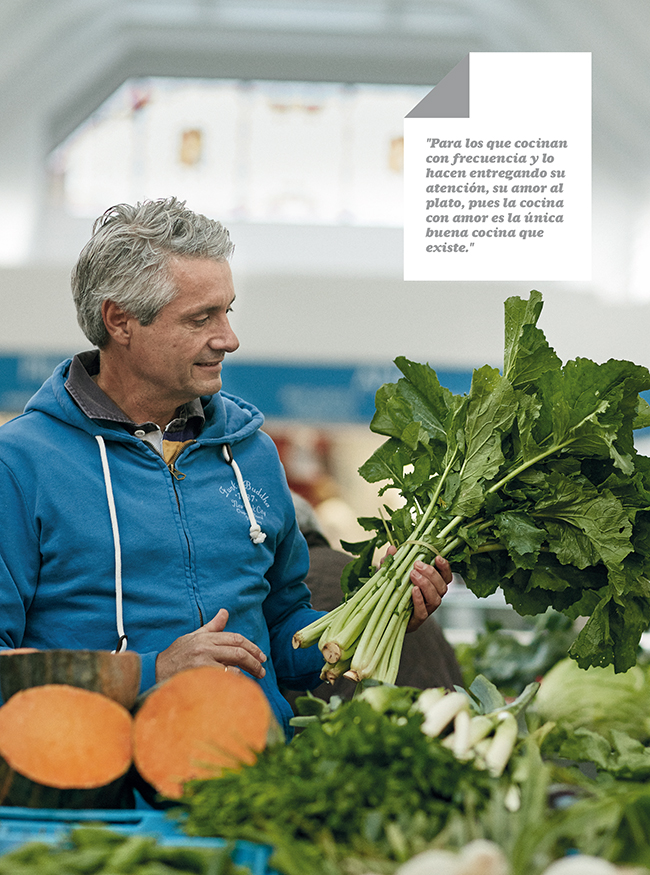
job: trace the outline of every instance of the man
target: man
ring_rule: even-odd
[[[292,714],[277,685],[300,689],[315,686],[322,663],[318,649],[292,650],[291,635],[315,618],[303,580],[308,570],[308,550],[297,526],[290,494],[273,443],[260,429],[264,418],[254,406],[220,391],[223,358],[239,346],[228,319],[235,296],[228,259],[233,251],[228,232],[220,224],[188,210],[173,198],[111,208],[98,220],[74,270],[71,282],[79,323],[95,349],[62,363],[17,418],[0,429],[0,500],[5,516],[0,551],[0,641],[4,647],[134,649],[142,658],[142,690],[186,667],[215,663],[247,672],[259,681],[284,728]],[[440,560],[439,570],[423,565],[413,571],[414,628],[436,608],[452,576],[447,563]]]

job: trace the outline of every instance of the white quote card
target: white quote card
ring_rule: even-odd
[[[583,281],[591,279],[591,53],[471,53],[445,76],[404,119],[404,280],[494,280],[511,281],[548,280]]]

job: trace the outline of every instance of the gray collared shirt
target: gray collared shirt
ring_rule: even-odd
[[[165,428],[163,433],[157,424],[152,422],[134,423],[97,384],[93,378],[99,373],[99,350],[90,350],[76,355],[72,360],[65,387],[82,411],[91,419],[111,422],[121,425],[132,434],[148,442],[162,456],[162,441],[188,441],[196,438],[204,425],[205,417],[200,399],[197,398],[177,408],[175,417]]]

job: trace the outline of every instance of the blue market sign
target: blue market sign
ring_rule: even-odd
[[[401,375],[394,364],[342,365],[285,364],[266,362],[243,362],[227,359],[223,371],[223,391],[242,397],[259,408],[267,418],[326,424],[335,423],[369,423],[374,413],[374,399],[376,391],[383,383],[396,381]],[[9,413],[20,412],[30,398],[50,375],[60,360],[59,355],[26,354],[0,355],[0,410]],[[469,391],[472,373],[468,371],[437,371],[440,382],[456,394]]]

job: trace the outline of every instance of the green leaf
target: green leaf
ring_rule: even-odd
[[[530,516],[523,512],[507,511],[497,515],[496,520],[501,541],[518,567],[531,569],[535,566],[541,548],[546,538],[546,532],[536,526]]]
[[[639,396],[636,414],[633,424],[633,429],[638,429],[650,427],[650,404],[643,398]]]
[[[588,359],[581,358],[567,363],[561,371],[547,373],[538,381],[545,406],[545,412],[551,419],[554,443],[558,445],[570,440],[570,452],[585,455],[611,457],[615,465],[630,475],[633,470],[632,458],[634,453],[632,424],[636,415],[638,392],[650,386],[650,374],[647,369],[629,362],[612,360],[599,364]]]
[[[544,553],[531,573],[528,585],[530,589],[543,589],[558,592],[568,590],[574,593],[576,599],[583,597],[581,590],[597,590],[608,585],[607,569],[602,565],[581,569],[569,564],[561,564],[552,553]],[[596,594],[596,602],[592,603],[592,608],[602,596]],[[592,610],[587,610],[588,615]]]
[[[611,745],[603,735],[583,727],[578,727],[570,733],[566,734],[562,742],[558,747],[557,753],[562,757],[577,762],[593,762],[599,769],[607,770],[611,756]]]
[[[397,543],[401,543],[407,540],[411,535],[413,527],[413,521],[409,507],[402,507],[393,511],[391,515],[391,521]]]
[[[322,699],[318,698],[308,691],[306,695],[297,697],[295,701],[295,707],[298,713],[301,717],[310,716],[314,716],[318,718],[322,716],[328,707],[327,703]]]
[[[496,369],[486,366],[474,372],[465,412],[464,425],[464,458],[460,472],[460,488],[452,508],[455,514],[471,516],[479,510],[483,501],[484,484],[495,477],[504,461],[501,445],[502,435],[512,426],[516,412],[515,395],[511,385]]]
[[[583,669],[593,665],[605,666],[612,664],[617,672],[625,671],[636,664],[638,648],[641,636],[650,626],[650,609],[648,600],[634,597],[626,598],[624,606],[617,603],[610,590],[603,596],[574,642],[569,652]]]
[[[600,493],[586,481],[580,482],[553,472],[547,479],[548,495],[537,502],[532,516],[538,520],[561,520],[574,526],[586,535],[594,549],[606,565],[610,568],[621,562],[631,551],[632,526],[627,514],[619,501],[606,490]],[[574,538],[571,545],[566,545],[567,556],[578,543]],[[593,564],[586,556],[584,565]]]
[[[650,507],[650,493],[647,488],[650,484],[647,480],[647,472],[643,470],[650,461],[647,457],[636,455],[635,460],[636,472],[631,476],[624,475],[620,470],[616,469],[598,484],[598,488],[606,489],[617,498],[626,509],[632,520],[636,519],[638,510],[648,511]],[[593,476],[590,482],[594,482]]]
[[[548,549],[555,554],[560,563],[573,566],[579,569],[583,569],[597,564],[600,559],[600,555],[587,536],[579,529],[570,523],[560,520],[546,520],[545,525],[548,535]]]
[[[343,596],[348,596],[357,590],[364,580],[370,577],[373,569],[372,562],[378,539],[374,538],[370,540],[353,546],[357,548],[353,551],[359,553],[358,557],[347,564],[343,569],[340,583]],[[351,546],[341,542],[344,549]]]
[[[367,531],[371,531],[375,530],[379,532],[383,535],[385,534],[384,522],[380,516],[375,517],[358,517],[357,521],[362,528]],[[359,551],[353,550],[352,552],[357,552]]]
[[[531,572],[526,569],[516,569],[511,578],[502,580],[501,585],[505,601],[512,606],[515,611],[522,616],[530,616],[544,613],[550,608],[555,606],[555,593],[550,590],[541,589],[530,585]]]
[[[619,777],[641,781],[650,777],[650,750],[643,745],[640,741],[619,730],[613,729],[610,732],[613,750],[609,761],[605,767],[609,771],[613,772]]]
[[[359,469],[359,474],[368,482],[372,483],[387,480],[393,485],[400,489],[404,484],[404,467],[411,463],[411,455],[407,447],[403,446],[399,440],[391,438],[380,446]]]
[[[542,331],[536,327],[537,322],[543,306],[542,296],[537,290],[531,290],[528,302],[516,297],[508,298],[505,303],[505,334],[504,375],[515,388],[526,387],[538,379],[543,374],[551,370],[558,370],[561,366],[561,361],[549,345]]]
[[[367,540],[355,542],[351,542],[341,539],[340,543],[343,550],[353,555],[359,555],[369,543],[374,543],[374,538],[370,541]]]
[[[537,458],[542,451],[541,447],[534,436],[542,408],[542,403],[536,394],[526,394],[517,391],[517,449],[523,461]]]
[[[449,390],[440,385],[436,372],[427,364],[421,364],[410,361],[404,357],[397,357],[394,362],[407,379],[398,381],[399,390],[409,403],[415,421],[420,422],[432,439],[446,444],[446,433],[445,424],[449,416],[453,395]]]
[[[401,435],[401,440],[412,452],[416,449],[419,443],[428,444],[428,436],[425,430],[423,429],[418,421],[413,421],[406,426]]]
[[[454,397],[450,391],[440,385],[435,371],[428,366],[412,362],[400,356],[395,362],[405,376],[396,383],[386,384],[379,389],[375,397],[376,412],[370,425],[371,431],[404,440],[413,448],[418,440],[432,444],[437,447],[436,454],[442,458],[446,449],[446,424]]]
[[[480,706],[478,713],[486,714],[504,707],[506,703],[503,696],[496,686],[483,675],[479,674],[474,680],[470,686],[469,690]]]
[[[506,551],[501,551],[492,553],[474,553],[467,561],[463,563],[460,569],[464,582],[471,591],[480,598],[489,596],[503,585],[506,574],[510,571],[511,561]]]
[[[400,396],[397,384],[393,383],[388,383],[381,386],[375,394],[375,404],[376,410],[370,425],[371,431],[391,437],[400,439],[403,431],[412,421],[410,408],[407,402]]]
[[[416,492],[420,487],[429,482],[431,475],[431,458],[427,455],[422,455],[415,458],[412,472],[408,472],[404,477],[404,488],[406,492],[411,493]]]
[[[589,617],[594,611],[602,598],[603,587],[607,586],[607,581],[606,572],[603,566],[599,566],[595,569],[589,569],[585,572],[580,572],[581,576],[580,582],[583,586],[582,592],[579,598],[567,609],[565,609],[564,614],[571,619],[575,621],[579,618]],[[587,578],[586,573],[593,578],[595,584],[602,584],[591,587],[586,586]],[[570,566],[564,566],[565,569],[570,569]],[[604,577],[601,575],[605,571]],[[597,576],[595,572],[599,572]]]
[[[636,515],[634,527],[634,533],[632,541],[636,556],[640,563],[640,572],[650,577],[650,520],[646,513]]]

